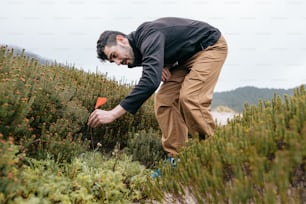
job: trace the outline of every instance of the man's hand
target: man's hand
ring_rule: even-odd
[[[166,68],[163,68],[162,73],[162,80],[163,82],[167,82],[170,78],[171,76],[171,72],[170,72],[168,67],[164,67]]]
[[[114,109],[110,111],[106,111],[98,109],[97,109],[93,112],[91,114],[88,121],[88,125],[91,127],[95,128],[99,126],[99,125],[111,123],[112,122],[121,116],[125,113],[126,113],[125,109],[124,109],[119,105],[114,108]]]
[[[106,111],[98,109],[96,109],[90,116],[88,121],[88,125],[94,128],[95,128],[102,124],[105,124],[113,122],[115,119],[114,115],[110,112],[112,111]]]

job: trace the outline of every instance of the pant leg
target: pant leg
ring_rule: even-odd
[[[181,86],[186,74],[188,73],[188,70],[182,67],[179,67],[172,72],[169,80],[165,84],[164,82],[155,96],[155,114],[162,132],[162,144],[164,149],[168,154],[170,156],[174,156],[178,153],[180,148],[186,143],[188,131],[187,127],[180,111],[179,102],[179,94]]]
[[[214,121],[212,116],[210,112],[210,106],[212,101],[213,93],[214,89],[222,67],[226,58],[227,54],[227,45],[225,40],[222,36],[215,45],[209,47],[202,51],[198,53],[189,59],[185,65],[190,71],[186,76],[183,83],[180,91],[180,95],[179,100],[184,119],[188,128],[189,132],[193,135],[198,134],[202,137],[209,136],[213,135],[215,127]]]

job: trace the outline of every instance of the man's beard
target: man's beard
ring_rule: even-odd
[[[125,57],[124,62],[125,60],[129,61],[128,64],[129,65],[135,64],[134,63],[134,59],[135,61],[134,56],[133,49],[129,46],[122,46],[122,47],[125,51],[127,54],[126,59]]]

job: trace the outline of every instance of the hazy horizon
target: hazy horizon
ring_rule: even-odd
[[[159,1],[131,0],[122,1],[96,0],[87,1],[83,0],[33,0],[25,2],[20,0],[4,0],[0,3],[2,10],[0,17],[0,44],[14,45],[43,57],[65,64],[70,64],[85,71],[104,73],[119,80],[137,81],[141,75],[142,68],[129,69],[124,66],[118,66],[113,64],[101,63],[96,57],[96,41],[103,30],[118,30],[128,34],[133,31],[143,22],[166,16],[174,16],[202,20],[220,29],[228,42],[229,48],[228,56],[219,78],[215,91],[226,91],[245,86],[252,86],[260,88],[278,88],[287,89],[295,87],[306,83],[306,26],[306,2],[287,0],[280,1],[276,0],[239,0],[235,1],[227,0],[206,1],[168,0]]]

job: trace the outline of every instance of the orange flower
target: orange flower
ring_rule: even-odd
[[[24,98],[26,97],[19,99],[23,102],[25,102],[29,99],[28,98]]]
[[[14,144],[14,138],[10,136],[8,140],[9,142],[7,143],[11,144]]]
[[[7,178],[8,177],[10,179],[12,179],[14,177],[12,172],[8,172]]]
[[[98,97],[96,102],[95,109],[99,108],[101,106],[106,103],[107,99],[108,98],[102,97]]]

